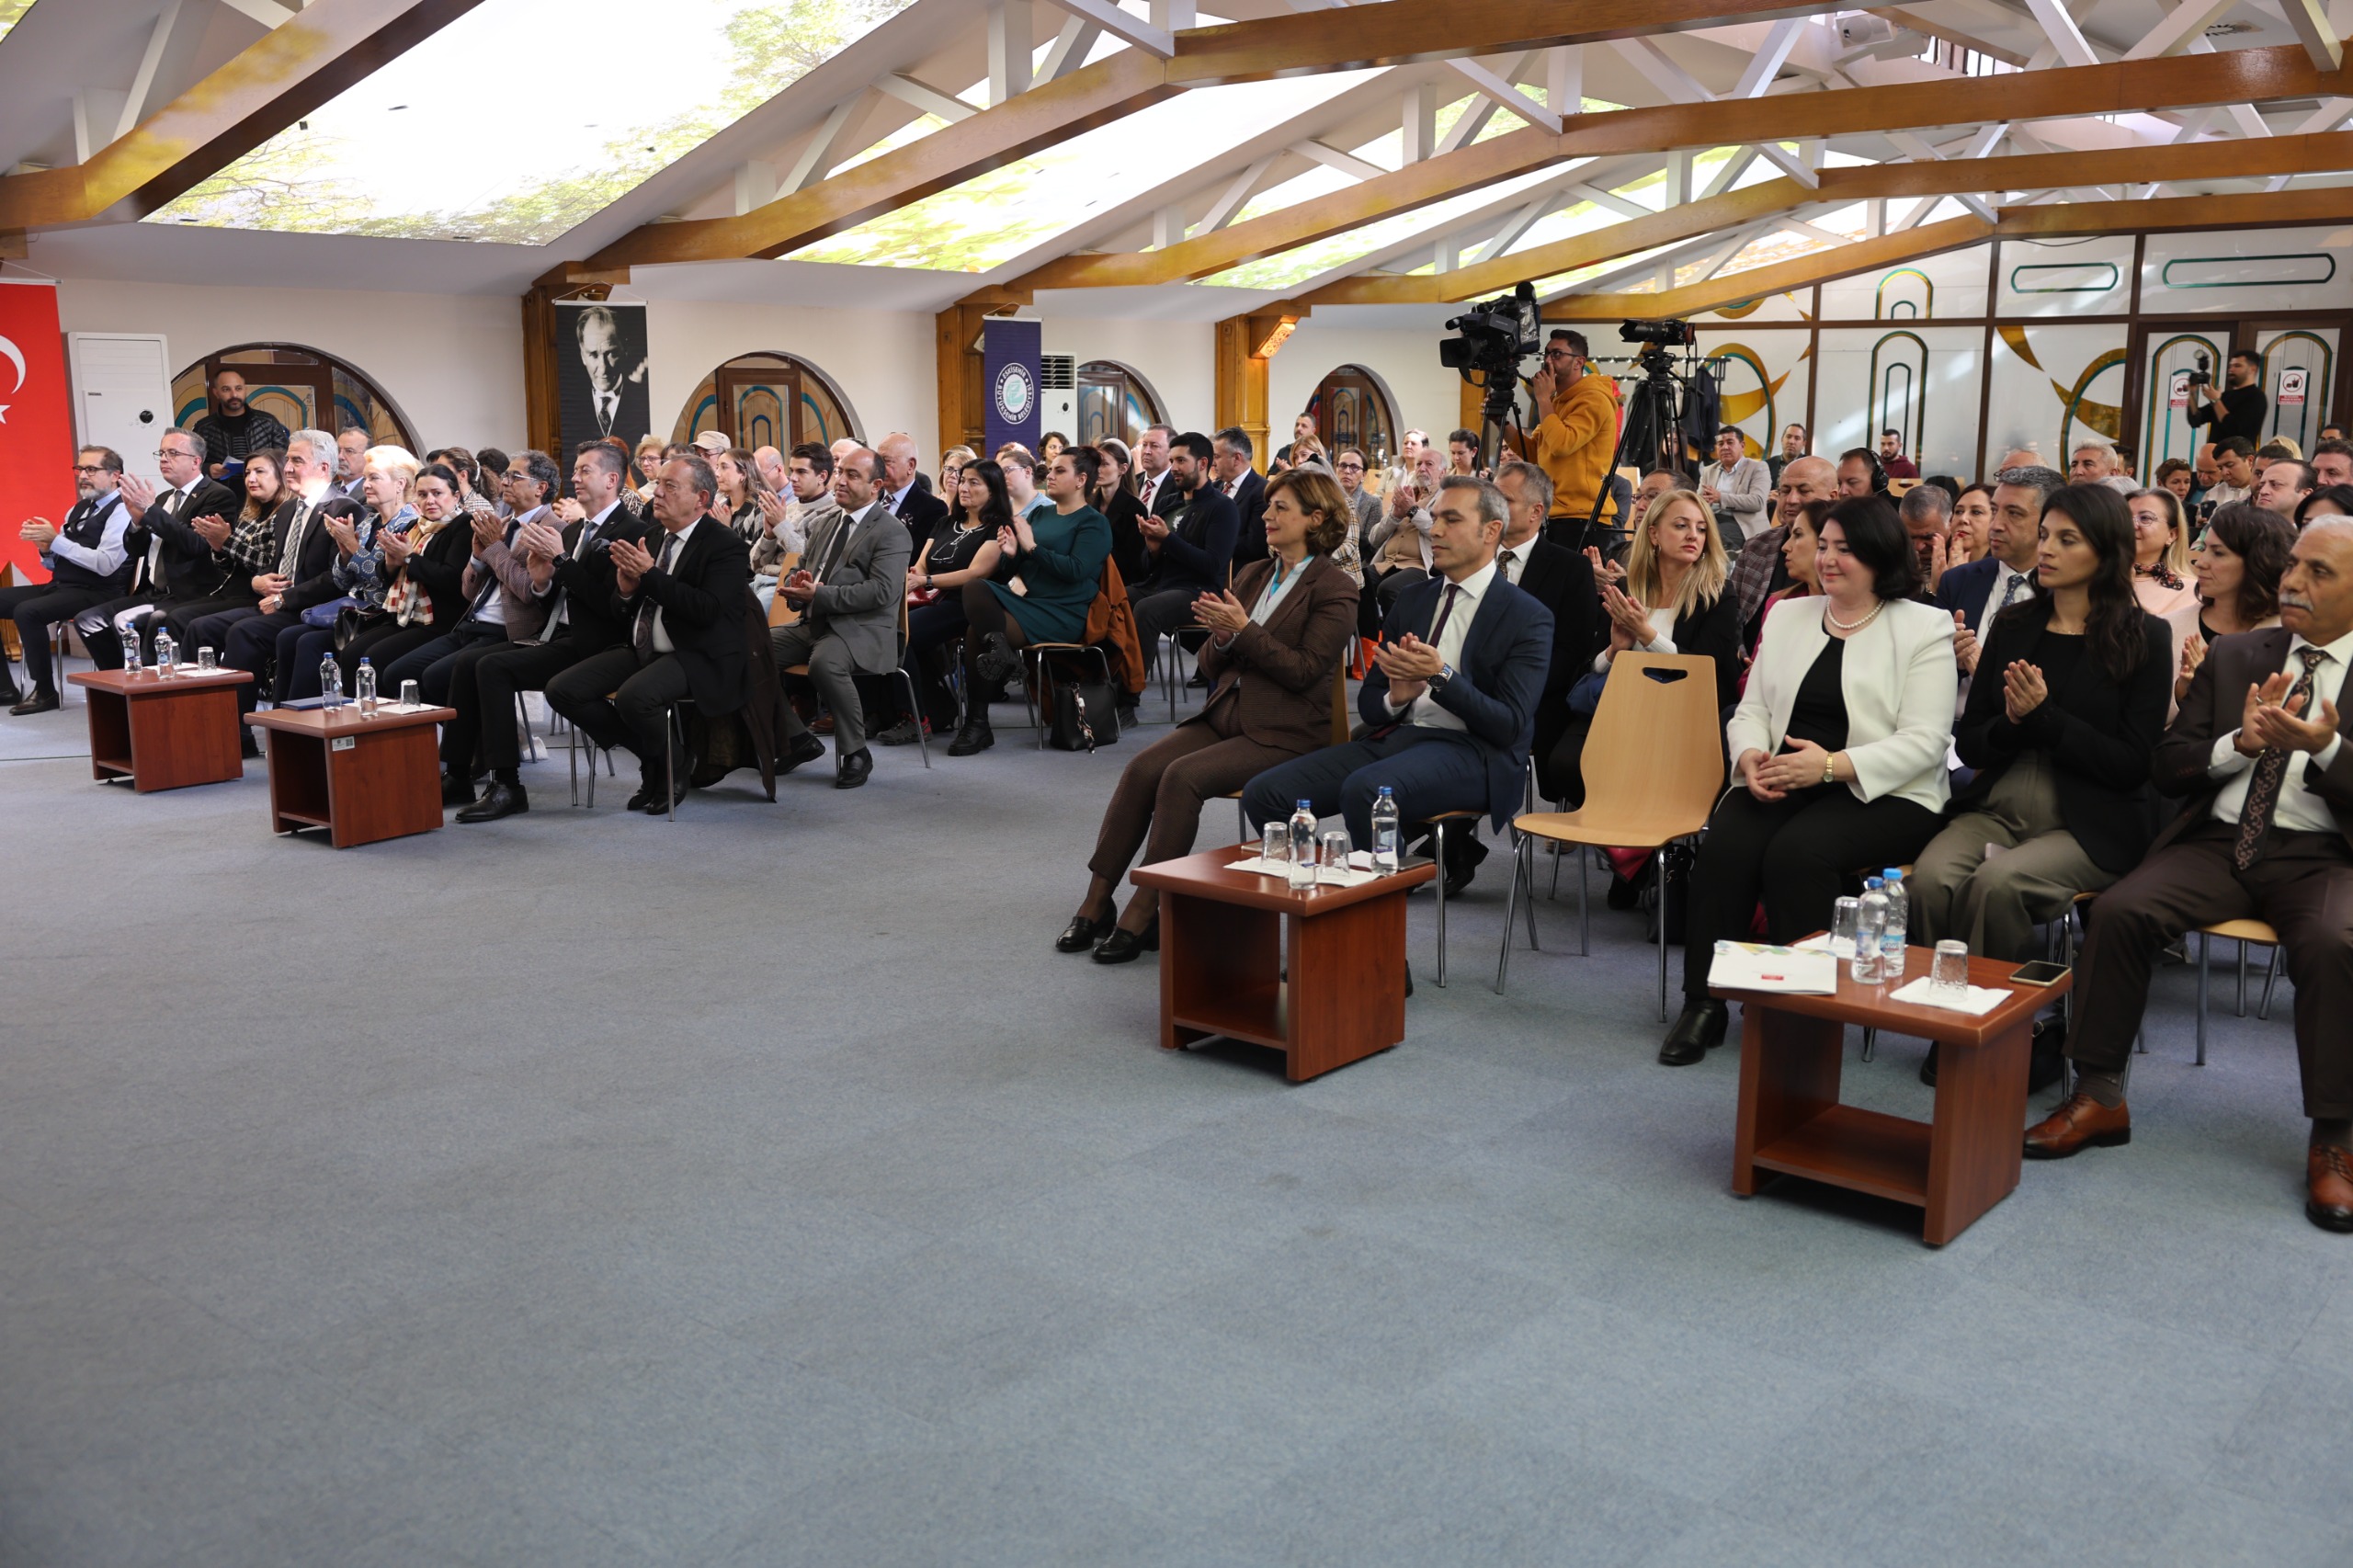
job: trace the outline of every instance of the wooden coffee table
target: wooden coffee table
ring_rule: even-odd
[[[70,673],[68,682],[85,687],[94,778],[103,782],[126,778],[140,793],[240,778],[243,773],[235,687],[254,678],[247,671],[227,669],[200,674],[192,665],[164,678],[152,671],[105,670]]]
[[[2010,984],[2016,962],[1972,958],[1968,977],[1972,986],[2010,991],[2010,998],[1983,1017],[1891,1002],[1888,993],[1928,973],[1932,951],[1912,948],[1899,987],[1858,985],[1842,961],[1836,995],[1793,995],[1711,988],[1711,994],[1743,1006],[1742,1061],[1733,1188],[1747,1198],[1776,1173],[1795,1175],[1922,1208],[1924,1241],[1944,1245],[2016,1187],[2020,1171],[2032,1019],[2068,991],[2073,974],[2043,988]],[[1933,1121],[1926,1123],[1838,1103],[1845,1031],[1848,1024],[1932,1040],[1939,1046]]]
[[[244,722],[272,732],[267,747],[273,831],[290,834],[310,826],[328,828],[334,847],[340,848],[439,829],[443,824],[436,725],[455,717],[454,709],[425,706],[404,713],[387,706],[364,715],[355,703],[335,709],[274,709],[247,714]]]
[[[1131,880],[1160,891],[1161,1046],[1171,1051],[1216,1035],[1282,1051],[1289,1080],[1301,1082],[1393,1047],[1404,1038],[1405,894],[1436,875],[1429,859],[1408,859],[1396,873],[1350,889],[1330,884],[1293,892],[1282,880],[1228,869],[1256,853],[1256,846],[1241,845],[1137,869]]]

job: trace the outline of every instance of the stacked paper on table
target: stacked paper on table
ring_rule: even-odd
[[[1891,993],[1890,1000],[1901,1003],[1962,1012],[1971,1016],[1984,1016],[2008,1000],[2013,993],[2006,989],[1968,986],[1959,992],[1936,986],[1930,978],[1923,977]]]
[[[1711,986],[1763,993],[1826,995],[1836,994],[1838,959],[1828,951],[1749,943],[1727,943],[1713,956],[1708,979]]]
[[[1362,885],[1375,880],[1379,874],[1370,869],[1369,854],[1358,852],[1351,857],[1350,867],[1319,866],[1315,881],[1317,885],[1348,887]],[[1269,860],[1261,856],[1253,856],[1230,864],[1227,869],[1266,876],[1288,878],[1290,863],[1281,860]],[[1361,865],[1354,864],[1359,858],[1367,863]]]

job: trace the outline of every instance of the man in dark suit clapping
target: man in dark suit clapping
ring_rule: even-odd
[[[610,612],[631,628],[628,642],[585,659],[548,684],[547,699],[601,747],[626,746],[641,759],[642,785],[628,805],[655,815],[676,807],[664,769],[669,706],[690,697],[707,719],[738,710],[745,701],[749,667],[744,620],[750,599],[749,545],[731,529],[705,517],[717,489],[710,466],[699,457],[681,457],[662,466],[652,507],[663,532],[656,552],[630,539],[614,540],[609,548],[615,581]],[[680,767],[676,783],[682,797],[688,769]]]
[[[895,432],[884,437],[874,449],[883,467],[881,498],[888,510],[908,528],[910,551],[926,544],[949,513],[949,505],[925,488],[920,480],[918,451],[911,436]]]

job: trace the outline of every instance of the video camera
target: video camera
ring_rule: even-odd
[[[1448,368],[1508,377],[1516,375],[1520,362],[1541,349],[1541,320],[1531,283],[1522,282],[1510,295],[1499,296],[1446,322],[1446,329],[1458,335],[1439,343],[1440,363]]]

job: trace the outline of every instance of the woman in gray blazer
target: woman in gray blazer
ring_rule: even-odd
[[[1841,500],[1823,520],[1815,564],[1824,595],[1791,602],[1768,619],[1745,694],[1726,731],[1734,782],[1718,804],[1693,869],[1687,915],[1686,1005],[1659,1052],[1665,1065],[1695,1063],[1725,1036],[1727,1007],[1706,994],[1714,942],[1746,939],[1761,895],[1769,941],[1785,943],[1827,926],[1845,877],[1911,860],[1940,826],[1958,687],[1951,617],[1915,599],[1917,562],[1897,511],[1881,496]]]

